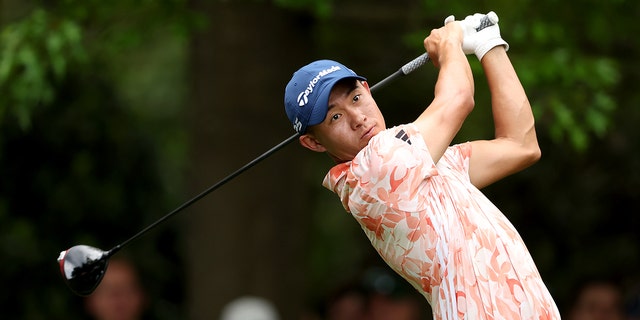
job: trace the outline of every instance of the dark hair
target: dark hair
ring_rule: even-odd
[[[340,85],[350,85],[352,86],[348,88],[351,90],[354,90],[357,86],[358,82],[361,82],[361,80],[357,78],[345,78],[340,80],[334,84],[334,87]]]

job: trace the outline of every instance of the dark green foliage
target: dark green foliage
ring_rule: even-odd
[[[63,83],[56,88],[56,99],[51,103],[40,107],[31,114],[31,128],[26,131],[17,124],[8,123],[1,127],[0,160],[0,214],[1,254],[5,263],[0,276],[6,286],[3,313],[11,318],[32,319],[77,319],[83,312],[80,300],[65,287],[55,262],[58,252],[76,244],[86,244],[106,249],[132,235],[165,209],[157,199],[158,195],[164,194],[158,176],[155,151],[149,135],[141,130],[127,113],[107,84],[95,75],[69,75]],[[170,228],[149,237],[158,241],[171,236]],[[157,252],[150,251],[144,259],[164,263]],[[167,258],[175,254],[174,243],[161,250]]]
[[[103,3],[60,1],[43,6],[9,3],[8,8],[28,7],[23,15],[12,17],[0,32],[0,185],[0,251],[5,267],[0,269],[0,278],[7,288],[0,299],[4,317],[15,319],[85,319],[82,298],[74,296],[65,286],[55,261],[60,251],[77,244],[87,244],[106,250],[136,233],[166,212],[175,201],[180,181],[176,179],[183,147],[178,146],[183,136],[175,133],[181,124],[173,114],[183,90],[174,84],[169,92],[165,90],[167,73],[153,72],[155,83],[139,85],[143,80],[132,78],[124,70],[134,62],[138,68],[145,68],[146,62],[164,58],[148,54],[143,58],[130,54],[142,45],[153,45],[158,29],[151,28],[150,18],[163,27],[165,47],[171,47],[179,33],[184,34],[189,26],[176,27],[181,11],[167,7],[185,5],[179,1],[169,1],[137,11],[131,9],[137,4],[126,1]],[[151,300],[148,316],[157,319],[177,319],[182,312],[179,305],[183,297],[182,270],[175,225],[164,225],[122,252],[138,264]],[[148,99],[155,109],[140,107],[137,103],[157,88],[163,88],[162,98]],[[169,63],[175,81],[180,81],[177,65]],[[120,83],[138,85],[124,94]],[[113,13],[125,11],[129,18]],[[162,51],[175,55],[176,49]],[[168,16],[177,17],[169,23]]]

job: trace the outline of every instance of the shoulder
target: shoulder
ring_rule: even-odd
[[[456,144],[448,148],[441,159],[443,162],[459,171],[468,172],[469,168],[470,160],[472,152],[472,148],[473,144],[470,142],[466,142],[464,143]]]
[[[414,140],[421,140],[416,127],[412,125],[403,125],[387,129],[381,132],[370,140],[368,145],[355,157],[353,162],[356,164],[369,164],[368,170],[374,170],[385,164],[401,162],[405,162],[409,159],[415,156],[416,148],[420,149],[420,147],[424,143],[415,143]]]
[[[351,164],[351,172],[357,177],[361,177],[368,181],[374,181],[383,179],[392,173],[399,175],[408,172],[411,174],[418,174],[424,177],[430,175],[431,169],[435,166],[417,128],[413,125],[402,125],[385,130],[372,138],[368,146],[361,151],[353,160]]]
[[[409,146],[421,148],[426,147],[417,126],[413,124],[407,124],[390,128],[383,131],[371,139],[368,145],[363,151],[371,150],[375,150],[383,154],[387,154],[394,150],[408,148]]]
[[[462,143],[456,144],[448,148],[447,153],[456,157],[458,157],[464,159],[469,159],[471,156],[473,143],[469,142],[466,142]]]

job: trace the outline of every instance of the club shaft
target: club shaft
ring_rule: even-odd
[[[111,256],[127,245],[179,212],[183,210],[223,185],[229,181],[255,165],[290,143],[298,139],[300,135],[296,133],[270,149],[242,167],[227,176],[197,195],[176,208],[123,242],[115,246],[106,253],[107,257]],[[394,73],[371,87],[371,91],[373,92],[382,87],[392,80],[400,76],[406,75],[424,64],[428,59],[428,55],[425,53],[411,61]]]
[[[177,213],[188,207],[234,178],[255,165],[277,151],[298,138],[299,135],[296,133],[270,149],[261,155],[229,175],[222,179],[199,194],[184,203],[175,209],[148,226],[130,238],[120,244],[109,250],[109,255],[112,255],[127,244],[136,239]]]

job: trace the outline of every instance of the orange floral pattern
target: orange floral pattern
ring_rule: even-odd
[[[344,207],[357,220],[377,251],[388,264],[425,296],[432,308],[434,319],[560,319],[559,312],[536,267],[523,241],[513,226],[494,204],[469,182],[468,169],[471,145],[467,143],[450,147],[438,163],[434,163],[420,134],[414,125],[404,125],[387,130],[379,134],[350,162],[337,165],[330,170],[322,185],[339,195]],[[402,129],[409,136],[408,142],[395,137]]]

